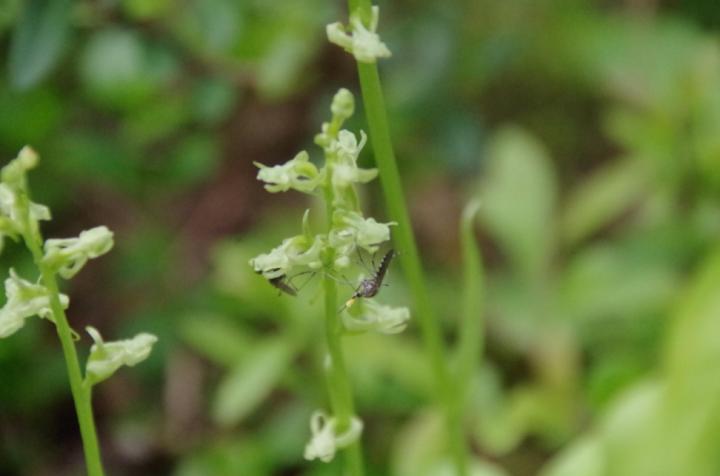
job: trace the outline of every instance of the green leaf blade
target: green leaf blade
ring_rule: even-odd
[[[10,85],[19,90],[28,89],[39,83],[51,70],[61,56],[68,36],[71,5],[71,0],[29,0],[22,12],[12,36],[8,62]]]

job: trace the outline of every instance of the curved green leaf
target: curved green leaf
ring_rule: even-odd
[[[222,426],[231,426],[239,422],[256,408],[270,393],[275,387],[286,368],[292,354],[289,343],[280,339],[275,339],[258,347],[256,351],[229,373],[220,384],[212,408],[213,419]]]
[[[480,251],[475,237],[474,226],[476,217],[481,205],[479,199],[473,199],[468,203],[463,211],[460,227],[460,233],[463,267],[463,306],[458,348],[459,382],[468,382],[480,363],[484,334],[482,309],[483,297],[483,271]]]
[[[537,276],[545,270],[551,257],[554,234],[554,213],[557,191],[556,179],[551,161],[542,145],[532,136],[520,128],[505,128],[498,133],[489,150],[489,164],[482,190],[483,207],[481,213],[486,226],[518,271],[526,275]]]
[[[70,0],[28,0],[20,16],[12,37],[8,62],[10,82],[12,86],[18,89],[27,89],[41,81],[50,71],[60,57],[63,50],[69,29],[70,10],[72,5]]]

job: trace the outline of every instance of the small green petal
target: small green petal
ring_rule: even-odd
[[[351,419],[349,427],[343,433],[337,433],[337,419],[329,416],[321,410],[316,410],[311,417],[310,426],[312,435],[309,443],[305,446],[304,458],[308,460],[319,459],[324,462],[330,462],[334,457],[337,450],[348,446],[359,439],[363,429],[363,422],[355,416]]]
[[[63,278],[68,279],[74,276],[85,264],[89,260],[100,256],[108,252],[113,247],[113,234],[106,226],[100,226],[81,232],[77,238],[57,239],[48,239],[45,243],[45,255],[42,261],[60,274]]]
[[[18,188],[19,184],[0,183],[0,252],[2,249],[2,243],[5,236],[15,240],[25,232],[24,227],[27,226],[27,221],[24,216],[25,212],[17,198]],[[50,210],[45,206],[31,202],[29,202],[29,221],[33,222],[50,219]]]
[[[5,292],[7,299],[5,304],[0,310],[0,338],[9,336],[24,326],[24,320],[35,315],[55,322],[51,309],[50,302],[50,293],[47,288],[39,284],[32,283],[19,277],[14,270],[10,268],[10,275],[5,282]],[[60,294],[60,302],[63,308],[67,308],[70,302],[66,295]]]
[[[95,342],[91,348],[86,367],[86,381],[91,385],[97,384],[110,376],[123,365],[134,366],[148,357],[154,344],[158,340],[156,336],[146,333],[141,333],[130,339],[111,342],[104,342],[99,332],[94,327],[86,327],[87,331]]]
[[[37,165],[39,158],[36,152],[30,146],[26,146],[22,148],[17,157],[4,166],[0,172],[0,176],[3,182],[10,184],[21,184],[25,179],[26,173]]]
[[[354,96],[350,91],[342,87],[334,96],[331,105],[331,112],[333,116],[333,120],[341,121],[341,122],[346,120],[352,116],[354,112]]]
[[[40,204],[34,203],[30,203],[30,209],[29,211],[31,219],[37,221],[42,220],[46,221],[51,219],[50,209],[46,206]]]
[[[371,253],[376,252],[379,246],[390,239],[390,226],[395,225],[395,222],[385,223],[378,222],[373,218],[363,218],[359,213],[342,210],[338,210],[333,217],[334,229],[331,233],[331,245],[336,248],[337,252],[343,254],[348,254],[354,250],[346,248],[350,245],[358,246]]]
[[[271,193],[284,192],[292,189],[306,193],[312,193],[316,188],[320,181],[320,175],[315,165],[310,162],[307,152],[301,151],[292,159],[284,164],[269,167],[259,163],[254,164],[260,168],[257,175],[257,179],[266,183],[265,189]]]
[[[356,333],[363,332],[376,332],[384,334],[394,334],[402,332],[407,327],[407,322],[410,318],[410,313],[408,308],[404,307],[393,307],[381,304],[372,299],[359,299],[358,302],[344,312],[342,318],[344,326],[348,331]]]
[[[322,236],[308,237],[304,234],[285,239],[280,245],[269,252],[258,256],[250,260],[250,264],[257,273],[261,273],[267,280],[288,275],[294,268],[308,268],[315,270],[322,268],[321,252],[326,246],[326,239]]]
[[[310,210],[306,209],[303,215],[302,224],[303,235],[308,239],[312,239],[312,233],[309,222],[309,216]]]

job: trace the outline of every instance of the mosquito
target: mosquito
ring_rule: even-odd
[[[293,296],[297,296],[297,291],[290,282],[285,279],[288,278],[284,275],[283,275],[272,278],[268,278],[268,282],[274,287],[280,291]]]
[[[395,254],[394,250],[390,249],[383,257],[376,271],[368,278],[362,280],[349,300],[345,304],[342,310],[353,305],[358,298],[367,298],[374,297],[379,291],[391,261]]]
[[[304,287],[315,275],[315,271],[306,271],[297,274],[289,278],[287,275],[282,275],[272,278],[266,278],[271,285],[280,291],[280,293],[285,293],[292,296],[297,296],[298,291]],[[293,279],[306,274],[311,274],[310,278],[304,282],[300,288],[296,288],[292,283]]]

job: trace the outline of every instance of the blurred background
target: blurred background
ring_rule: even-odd
[[[394,54],[380,66],[398,159],[432,295],[450,346],[456,341],[461,262],[457,230],[461,209],[472,196],[484,201],[477,230],[486,269],[486,355],[466,407],[468,437],[484,476],[720,475],[720,377],[720,43],[720,4],[714,0],[398,0],[381,2],[381,35]],[[303,210],[313,205],[297,194],[267,194],[255,179],[254,161],[278,165],[304,148],[319,157],[311,138],[328,115],[329,100],[340,86],[358,91],[354,61],[324,39],[324,24],[348,17],[343,2],[317,0],[0,0],[0,155],[4,164],[28,143],[41,154],[41,165],[31,176],[36,201],[50,206],[55,219],[43,226],[46,237],[66,237],[103,223],[116,232],[116,248],[67,284],[71,323],[77,331],[93,324],[110,340],[148,330],[161,338],[148,362],[115,375],[95,389],[94,406],[109,475],[338,475],[339,465],[302,461],[311,411],[327,405],[321,369],[321,318],[316,287],[309,285],[298,298],[281,295],[248,267],[248,259],[298,231]],[[371,476],[444,475],[442,420],[430,402],[432,383],[415,324],[399,336],[366,335],[345,340]],[[0,342],[0,475],[84,475],[80,441],[60,348],[51,325],[34,318],[19,333]],[[1,265],[31,272],[30,258],[17,244],[7,244]],[[380,187],[375,182],[363,192],[367,214],[386,219]],[[399,266],[390,269],[388,301],[410,303]],[[350,128],[367,128],[360,107]],[[91,344],[86,335],[78,345],[83,359]],[[373,154],[366,149],[361,160],[371,167]]]

